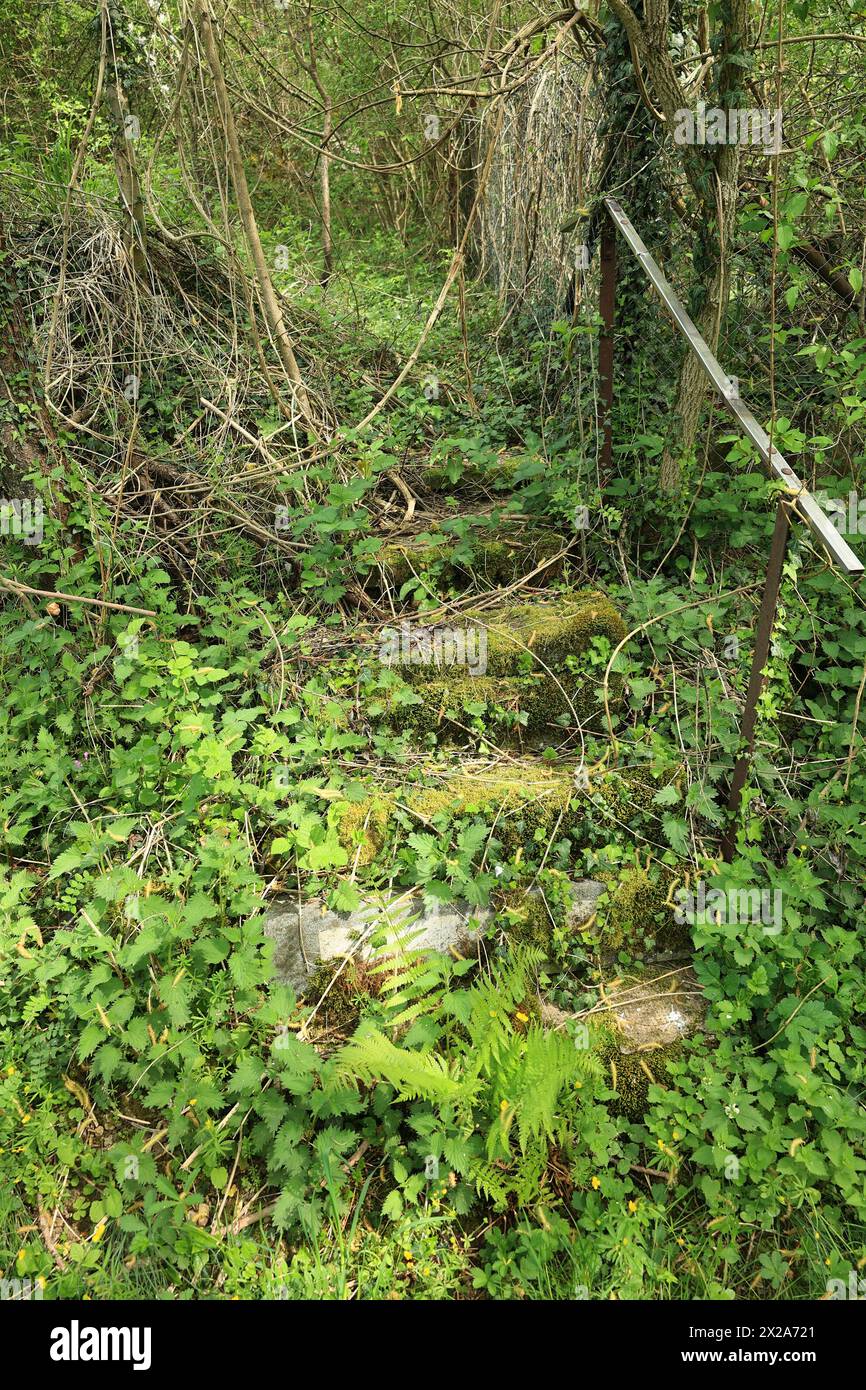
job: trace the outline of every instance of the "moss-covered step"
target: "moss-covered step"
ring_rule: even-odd
[[[508,853],[533,842],[569,836],[579,845],[588,842],[589,822],[609,816],[612,823],[631,824],[637,815],[652,814],[653,798],[662,785],[640,770],[588,772],[588,786],[576,781],[574,766],[547,767],[530,758],[512,759],[502,765],[466,764],[445,774],[439,765],[428,768],[426,785],[409,786],[396,791],[375,791],[359,800],[334,803],[331,813],[341,843],[355,868],[365,868],[379,859],[392,837],[410,830],[440,829],[451,821],[474,816],[484,820]]]
[[[350,862],[362,868],[375,861],[396,825],[398,808],[417,830],[430,829],[440,816],[445,822],[476,814],[490,823],[498,838],[511,845],[533,837],[536,831],[547,832],[568,821],[570,800],[574,791],[573,773],[545,768],[532,760],[508,762],[504,767],[451,770],[443,776],[441,769],[431,768],[429,783],[393,792],[377,792],[359,801],[335,804],[333,811],[340,842],[350,855]]]
[[[400,468],[401,475],[415,494],[452,495],[456,497],[481,497],[511,491],[519,485],[517,474],[528,465],[538,464],[538,460],[529,459],[524,452],[501,450],[497,455],[480,460],[472,459],[455,448],[448,459],[438,459],[432,462],[427,458],[412,460]]]
[[[552,955],[555,928],[562,926],[569,934],[587,930],[594,920],[598,898],[604,892],[604,883],[591,879],[574,880],[554,871],[555,892],[549,888],[544,892],[532,887],[511,889],[495,895],[499,920],[510,939],[537,947]]]
[[[462,741],[483,737],[497,744],[504,744],[514,739],[545,734],[550,738],[558,730],[585,723],[597,713],[594,688],[586,682],[581,687],[545,676],[531,676],[520,678],[445,678],[428,682],[419,688],[418,703],[401,705],[388,720],[395,729],[425,734],[434,733],[439,740]]]
[[[599,900],[598,923],[598,939],[603,962],[609,969],[619,953],[649,963],[671,962],[691,957],[693,950],[691,931],[687,923],[680,922],[670,893],[676,881],[673,871],[658,863],[651,871],[639,863],[625,868],[616,876],[605,880],[605,891]]]
[[[562,570],[562,560],[554,560],[566,547],[567,541],[560,533],[537,524],[528,525],[513,518],[489,519],[482,514],[475,517],[449,518],[434,521],[427,530],[413,536],[391,540],[380,548],[364,585],[369,592],[391,592],[395,597],[409,580],[420,579],[431,594],[445,594],[451,589],[492,588],[511,583],[529,573],[545,561],[553,561],[543,570],[546,581],[558,577]],[[453,528],[460,521],[459,531]]]
[[[425,624],[416,620],[406,620],[382,630],[380,650],[383,663],[398,667],[406,680],[421,681],[449,666],[472,667],[470,676],[508,677],[545,669],[555,672],[565,669],[568,658],[584,655],[595,637],[604,637],[616,645],[627,633],[622,617],[607,595],[597,589],[571,590],[543,600],[504,601],[483,610],[467,610],[448,623]]]
[[[625,634],[625,623],[607,596],[594,589],[564,594],[555,600],[500,604],[486,611],[466,612],[457,623],[424,626],[407,620],[383,631],[379,651],[380,660],[417,688],[418,699],[413,703],[395,702],[387,717],[394,726],[455,737],[484,728],[497,735],[516,730],[531,733],[581,723],[599,712],[596,677],[581,660],[598,636],[615,646]]]
[[[606,992],[607,1011],[602,1017],[602,1027],[611,1031],[612,1038],[602,1050],[610,1070],[611,1085],[617,1096],[615,1108],[634,1122],[642,1119],[648,1107],[648,1090],[653,1083],[664,1087],[671,1080],[666,1066],[680,1057],[684,1040],[702,1028],[705,1015],[705,1003],[692,965],[683,965],[675,969],[652,969],[629,981],[617,980]]]

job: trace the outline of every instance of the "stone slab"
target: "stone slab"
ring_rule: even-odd
[[[336,912],[317,899],[301,902],[294,898],[278,899],[266,910],[265,933],[274,940],[274,973],[279,982],[288,984],[300,994],[320,961],[331,961],[354,955],[367,960],[374,955],[373,938],[380,940],[379,951],[385,953],[408,947],[415,950],[472,952],[496,914],[493,907],[478,907],[463,901],[449,903],[425,902],[419,894],[370,894],[351,912]],[[590,918],[603,885],[591,879],[571,882],[572,902],[568,923],[577,928]]]

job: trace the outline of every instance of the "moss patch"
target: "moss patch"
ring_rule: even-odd
[[[457,626],[408,624],[384,630],[381,650],[386,660],[422,698],[416,703],[393,703],[384,716],[393,727],[458,739],[480,726],[496,738],[520,730],[528,734],[572,726],[601,716],[597,672],[577,669],[568,661],[585,653],[596,635],[618,643],[625,631],[623,620],[607,598],[595,590],[564,596],[561,601],[501,606],[485,613],[467,612]]]
[[[350,856],[350,862],[364,868],[372,862],[385,844],[392,810],[392,802],[386,798],[372,797],[359,802],[338,803],[335,812],[340,843]]]
[[[494,737],[506,736],[519,730],[529,734],[589,721],[599,710],[594,686],[589,681],[576,681],[566,674],[564,680],[543,676],[511,677],[473,677],[462,674],[426,680],[417,690],[422,702],[395,706],[389,714],[389,722],[394,729],[436,734],[440,738],[465,739],[481,718],[484,732]]]
[[[459,539],[436,523],[424,535],[389,543],[380,549],[368,582],[374,587],[399,589],[413,577],[423,578],[435,592],[472,583],[495,587],[513,582],[563,549],[563,538],[556,532],[535,527],[522,531],[514,523],[498,525]],[[547,578],[555,578],[562,566],[552,564],[546,572]]]
[[[614,646],[625,636],[626,628],[621,616],[608,598],[598,590],[588,590],[564,596],[555,602],[536,602],[510,605],[494,609],[488,614],[466,614],[466,620],[487,623],[487,674],[491,676],[513,675],[535,662],[538,668],[557,672],[564,669],[568,656],[580,656],[589,648],[594,636],[606,636]]]
[[[549,952],[552,946],[553,923],[544,898],[540,892],[527,892],[522,888],[502,893],[498,910],[502,915],[503,926],[510,938]]]
[[[688,928],[676,923],[674,909],[667,901],[667,884],[652,879],[643,867],[634,867],[623,872],[618,879],[609,881],[607,888],[609,900],[602,916],[600,942],[602,947],[615,952],[624,950],[637,957],[650,952],[670,953],[690,951],[692,943]]]
[[[568,836],[580,847],[588,842],[590,825],[603,822],[606,809],[620,810],[623,797],[637,797],[650,804],[658,785],[639,769],[592,776],[589,794],[575,791],[573,768],[546,768],[533,761],[508,763],[506,771],[462,770],[425,787],[412,786],[393,793],[376,792],[362,801],[337,803],[333,809],[334,825],[353,864],[360,845],[358,867],[370,866],[387,843],[398,802],[417,817],[421,829],[441,819],[448,821],[474,815],[485,819],[509,855],[521,846]]]
[[[641,1122],[650,1107],[648,1096],[649,1087],[654,1084],[664,1087],[670,1086],[671,1078],[666,1064],[677,1060],[682,1056],[683,1048],[681,1041],[666,1046],[637,1053],[624,1053],[614,1046],[608,1046],[600,1053],[609,1072],[609,1083],[617,1097],[609,1104],[613,1113],[621,1115],[634,1123]]]
[[[471,815],[482,816],[510,851],[532,839],[539,830],[544,835],[552,833],[559,823],[559,833],[565,833],[578,819],[568,810],[573,786],[570,772],[542,769],[531,763],[517,767],[505,774],[473,775],[461,772],[434,786],[409,788],[387,797],[380,794],[356,803],[338,803],[333,810],[341,845],[353,856],[361,843],[360,865],[370,865],[382,847],[398,801],[416,815],[421,825],[430,824],[439,816],[449,820]]]
[[[313,1004],[324,996],[324,1001],[316,1015],[314,1032],[324,1029],[345,1033],[352,1031],[358,1023],[364,1004],[379,993],[379,977],[371,973],[364,962],[352,958],[348,963],[341,961],[319,961],[303,992],[306,1003]]]

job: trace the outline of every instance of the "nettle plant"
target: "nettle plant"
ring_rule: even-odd
[[[672,1080],[664,1087],[650,1087],[646,1130],[681,1179],[687,1172],[725,1231],[733,1233],[743,1220],[769,1230],[783,1211],[833,1201],[863,1217],[866,1121],[860,1100],[864,1074],[863,1051],[866,1035],[858,1019],[865,984],[855,914],[842,912],[803,852],[792,851],[783,864],[774,864],[754,841],[741,843],[739,857],[711,878],[712,887],[728,894],[753,894],[757,884],[779,898],[782,921],[765,922],[760,913],[709,913],[694,926],[696,973],[709,1005],[706,1035],[689,1043],[682,1058],[667,1064]],[[760,821],[754,822],[752,835],[760,836]]]

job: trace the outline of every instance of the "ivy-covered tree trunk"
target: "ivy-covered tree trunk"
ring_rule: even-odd
[[[675,144],[674,136],[684,112],[694,112],[700,86],[684,89],[670,52],[672,27],[669,0],[645,0],[643,17],[625,0],[611,0],[611,7],[623,27],[629,43],[631,61],[643,99],[658,120],[665,122],[672,147],[697,201],[698,224],[694,262],[701,284],[691,306],[697,326],[714,351],[717,346],[728,296],[730,243],[735,225],[740,149],[737,139],[718,144]],[[749,0],[727,0],[712,13],[716,30],[710,43],[716,57],[710,69],[710,92],[717,107],[726,112],[741,106],[749,36]],[[690,351],[684,357],[678,385],[672,427],[662,459],[659,485],[671,491],[680,484],[682,457],[694,446],[705,390],[703,371]],[[649,79],[649,92],[644,85],[642,68]]]

